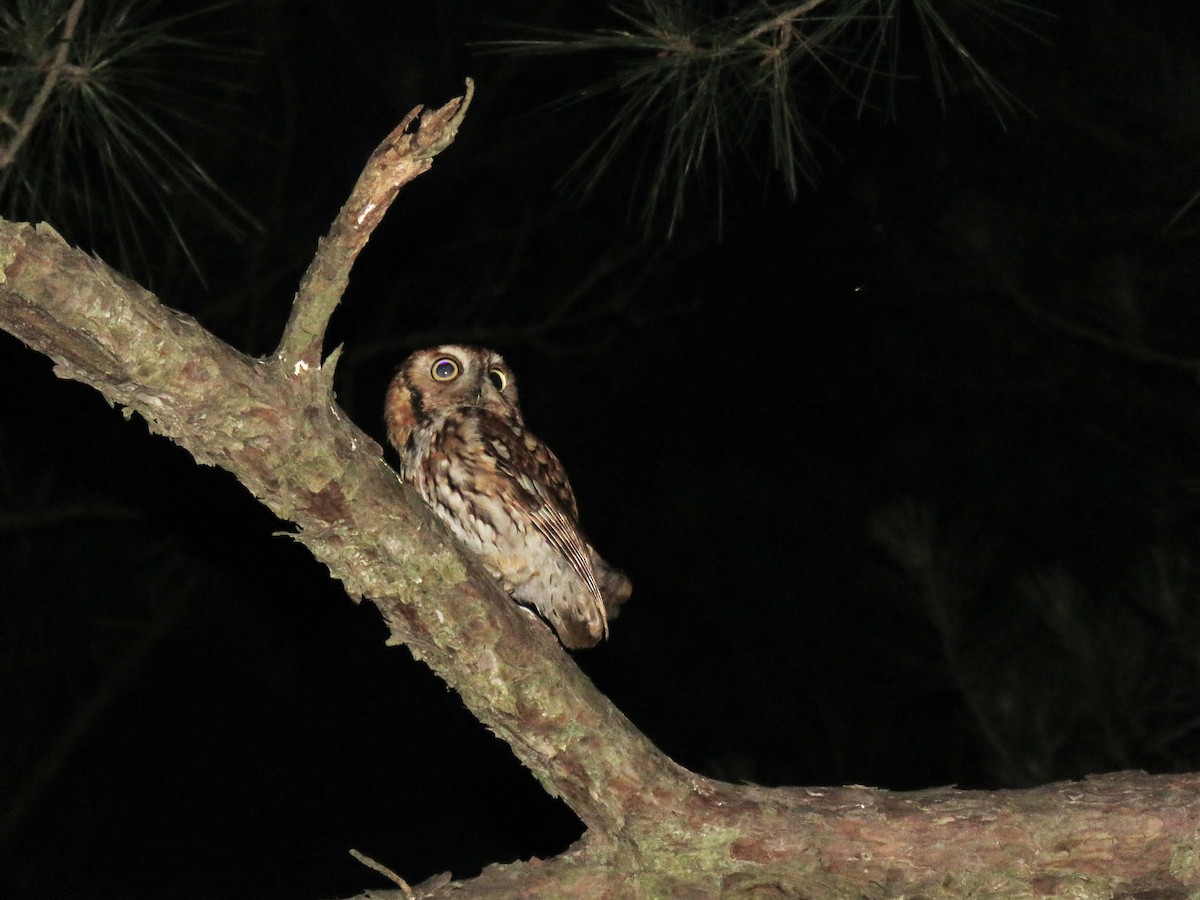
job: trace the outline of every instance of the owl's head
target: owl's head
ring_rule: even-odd
[[[438,418],[454,410],[469,408],[485,409],[507,420],[522,423],[515,376],[500,355],[491,350],[459,345],[442,345],[412,353],[400,366],[388,389],[385,410],[389,441],[398,448],[404,446],[413,430],[432,424]]]

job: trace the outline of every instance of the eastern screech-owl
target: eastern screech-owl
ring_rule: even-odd
[[[445,345],[412,353],[400,367],[386,394],[385,417],[389,441],[400,455],[402,479],[418,491],[458,540],[481,560],[485,568],[517,602],[534,607],[552,625],[564,646],[574,649],[593,646],[608,633],[607,622],[632,592],[629,580],[599,556],[579,528],[576,500],[562,464],[545,444],[525,428],[518,401],[516,380],[505,361],[493,351],[457,345]]]

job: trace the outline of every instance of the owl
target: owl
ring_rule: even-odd
[[[632,592],[628,578],[601,558],[580,530],[575,496],[562,465],[552,451],[525,426],[518,400],[516,379],[505,361],[493,351],[460,345],[445,345],[412,353],[400,366],[387,391],[384,411],[389,441],[400,456],[402,480],[415,488],[462,545],[469,549],[516,602],[533,608],[551,624],[564,646],[574,649],[593,646],[608,634],[608,621]]]

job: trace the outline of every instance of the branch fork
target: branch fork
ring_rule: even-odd
[[[374,151],[326,236],[319,241],[317,252],[301,280],[283,336],[274,357],[278,364],[296,374],[322,366],[321,355],[327,326],[347,286],[351,268],[403,186],[430,169],[433,159],[452,143],[474,96],[474,82],[468,77],[464,97],[455,98],[436,110],[425,112],[423,106],[416,106]]]

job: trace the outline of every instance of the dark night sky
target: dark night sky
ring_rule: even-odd
[[[532,59],[481,54],[477,41],[514,35],[512,25],[614,27],[604,4],[246,0],[194,26],[242,51],[191,88],[196,114],[179,136],[262,227],[234,240],[179,210],[204,282],[143,222],[148,250],[122,267],[248,353],[272,348],[298,278],[370,151],[415,103],[442,104],[473,75],[479,92],[457,142],[401,196],[357,266],[332,336],[346,345],[338,398],[359,425],[382,441],[381,396],[396,363],[415,347],[450,338],[494,345],[518,372],[527,421],[563,458],[597,547],[630,573],[636,590],[606,644],[576,657],[600,688],[672,757],[708,775],[767,784],[1018,786],[1124,768],[1200,769],[1200,618],[1197,609],[1198,212],[1171,220],[1200,186],[1200,41],[1169,4],[1092,4],[1035,22],[1042,42],[1013,31],[975,46],[1026,109],[1000,122],[975,90],[938,102],[917,58],[894,90],[896,122],[806,81],[821,177],[791,202],[756,145],[727,172],[719,233],[712,172],[695,182],[675,236],[639,226],[638,154],[623,156],[584,201],[558,183],[617,109],[606,99],[557,109],[551,102],[606,75],[610,56]],[[442,870],[468,876],[487,863],[561,852],[581,830],[427,669],[383,643],[386,632],[372,606],[355,606],[227,473],[196,467],[187,454],[109,408],[93,390],[53,379],[48,361],[0,336],[0,370],[7,402],[0,437],[0,812],[21,814],[0,842],[0,897],[335,897],[383,883],[346,854],[354,846],[415,882]],[[117,228],[53,223],[69,238],[117,261]]]

